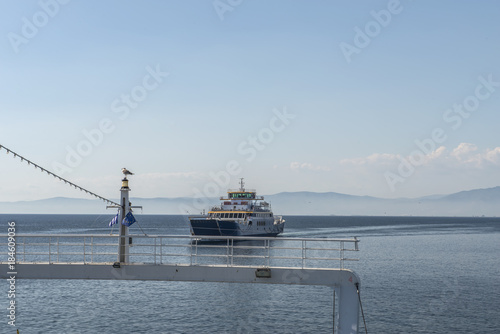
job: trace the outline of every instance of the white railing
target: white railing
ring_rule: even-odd
[[[125,237],[129,244],[129,263],[137,263],[182,265],[204,265],[278,267],[307,268],[344,268],[344,261],[356,261],[359,259],[346,257],[346,253],[358,251],[359,240],[355,238],[334,239],[330,238],[240,237],[189,236],[172,235],[129,235]],[[16,235],[16,263],[111,263],[117,261],[119,235],[53,234]],[[0,244],[0,258],[0,262],[8,262],[7,242]],[[8,240],[5,235],[3,240]]]

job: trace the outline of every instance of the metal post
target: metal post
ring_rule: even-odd
[[[51,237],[49,237],[49,265],[51,262]]]
[[[162,252],[162,239],[161,237],[159,238],[160,244],[160,264],[162,264],[162,255],[163,257]]]
[[[234,265],[234,239],[231,239],[231,267],[235,266]]]
[[[229,239],[227,239],[226,242],[226,266],[230,267],[229,266],[229,261],[230,263],[229,256],[229,248],[230,250],[229,245]]]
[[[93,263],[93,246],[94,244],[93,239],[93,235],[91,238],[91,263]]]
[[[333,289],[333,334],[335,334],[335,306],[336,302],[335,287]]]
[[[190,265],[193,265],[193,239],[190,239]]]
[[[265,242],[267,245],[267,267],[270,267],[270,240],[265,240]]]
[[[306,249],[306,240],[302,240],[302,270],[305,266]]]
[[[340,243],[340,268],[343,269],[344,269],[344,243],[342,240]]]
[[[86,237],[83,237],[83,262],[85,265],[86,261]]]
[[[121,200],[120,204],[121,208],[121,215],[119,224],[120,226],[119,249],[118,250],[118,262],[123,263],[129,263],[129,244],[127,238],[124,236],[128,235],[128,227],[121,223],[125,218],[126,214],[130,211],[130,207],[129,194],[130,189],[128,186],[128,180],[126,177],[122,179],[121,196]]]

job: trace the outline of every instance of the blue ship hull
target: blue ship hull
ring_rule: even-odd
[[[237,221],[213,219],[201,218],[190,218],[191,230],[191,235],[208,236],[261,236],[272,237],[276,236],[283,231],[283,226],[277,226],[274,228],[265,229],[253,228],[247,225],[242,229]]]

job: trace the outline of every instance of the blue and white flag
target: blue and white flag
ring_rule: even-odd
[[[124,219],[123,218],[122,225],[129,227],[127,226],[129,226],[136,222],[136,220],[132,213],[133,212],[128,212]]]
[[[117,212],[117,215],[110,221],[108,225],[109,225],[110,228],[113,225],[118,223],[118,218],[119,214]]]

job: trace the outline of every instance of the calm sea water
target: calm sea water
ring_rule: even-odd
[[[321,217],[287,216],[286,237],[345,237],[358,236],[360,240],[359,262],[346,263],[347,267],[356,271],[362,280],[362,300],[369,333],[500,333],[500,218],[360,217]],[[60,280],[27,280],[17,279],[17,328],[22,333],[291,333],[332,333],[332,289],[323,287],[214,283]],[[0,224],[7,233],[7,221],[16,221],[17,233],[110,233],[107,224],[113,216],[83,215],[0,215]],[[161,215],[137,215],[140,225],[134,224],[131,233],[141,233],[140,226],[148,234],[189,234],[189,229],[185,217]],[[15,329],[7,325],[8,286],[6,281],[0,289],[0,312],[0,333],[15,333]]]

